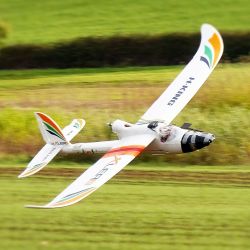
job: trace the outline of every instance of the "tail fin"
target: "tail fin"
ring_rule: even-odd
[[[39,171],[47,165],[61,150],[65,145],[69,143],[71,139],[75,137],[85,125],[85,121],[81,119],[75,119],[67,126],[62,130],[60,128],[54,120],[45,114],[40,112],[36,112],[35,115],[37,119],[40,131],[44,140],[46,144],[37,154],[31,161],[28,165],[26,169],[17,177],[23,178],[34,174]]]
[[[56,145],[63,145],[69,143],[65,137],[61,129],[55,121],[51,118],[45,114],[40,112],[36,112],[35,115],[36,119],[37,119],[40,131],[44,140],[47,144]]]

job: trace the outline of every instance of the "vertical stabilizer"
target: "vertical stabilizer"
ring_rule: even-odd
[[[68,142],[63,133],[61,129],[57,123],[51,118],[47,115],[43,113],[39,112],[36,112],[35,115],[38,122],[39,128],[41,132],[42,136],[44,140],[47,144],[56,145],[64,145],[68,143]]]

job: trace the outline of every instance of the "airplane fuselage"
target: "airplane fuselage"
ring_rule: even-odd
[[[120,140],[127,137],[132,137],[139,134],[154,134],[156,138],[145,150],[146,152],[154,154],[166,154],[170,153],[175,154],[191,152],[202,148],[209,145],[215,138],[211,133],[207,133],[191,129],[184,129],[174,125],[168,125],[162,122],[155,121],[150,123],[144,124],[132,124],[119,120],[115,120],[111,125],[113,132],[117,134],[119,140],[105,141],[98,142],[80,143],[65,145],[63,149],[63,153],[83,153],[88,154],[101,153],[105,153],[110,150],[117,145]]]

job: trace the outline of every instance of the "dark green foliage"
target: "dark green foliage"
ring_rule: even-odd
[[[231,62],[237,62],[241,61],[241,58],[245,56],[249,56],[250,54],[250,33],[241,33],[237,35],[233,33],[228,33],[223,36],[225,45],[225,51],[223,57],[224,60],[228,60]]]
[[[196,33],[192,34],[179,33],[177,34],[166,35],[144,36],[140,35],[134,36],[93,37],[85,38],[81,38],[71,41],[45,45],[18,45],[6,47],[0,50],[0,69],[7,69],[44,68],[68,68],[91,67],[135,66],[175,65],[187,63],[194,54],[199,44],[200,34]],[[225,45],[225,50],[223,56],[223,60],[229,62],[238,62],[249,56],[250,46],[250,33],[223,33],[223,37]]]

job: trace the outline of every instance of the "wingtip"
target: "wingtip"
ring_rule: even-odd
[[[24,171],[20,174],[18,176],[19,179],[24,178],[25,178],[32,175],[34,173],[31,173],[25,170],[26,171]]]
[[[26,174],[24,170],[22,173],[18,175],[18,177],[19,179],[24,178],[30,176]]]
[[[35,165],[34,164],[32,165],[28,165],[26,169],[17,177],[19,178],[23,178],[28,177],[32,175],[33,175],[38,172],[48,164],[48,162],[43,162]]]
[[[28,208],[43,209],[45,209],[54,208],[46,205],[26,205],[23,207]]]
[[[201,33],[207,33],[205,32],[213,33],[215,32],[216,33],[220,36],[221,36],[217,28],[214,26],[210,24],[206,23],[205,23],[201,25]]]

